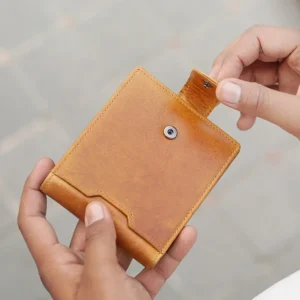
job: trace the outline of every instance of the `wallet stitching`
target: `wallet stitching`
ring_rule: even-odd
[[[178,96],[182,98],[182,95],[184,95],[187,89],[187,82],[179,93]]]
[[[185,98],[184,98],[180,97],[183,96],[181,95],[186,95],[190,87],[190,86],[187,82],[184,87],[180,93],[179,96],[182,100],[183,102],[187,103],[187,105],[193,106],[193,109],[197,110],[196,109],[195,105],[191,103],[191,102],[186,99],[185,99],[187,97],[185,96],[183,97],[185,97]]]
[[[71,154],[74,152],[79,145],[83,139],[96,125],[99,119],[103,116],[106,111],[115,101],[119,95],[127,86],[132,80],[137,73],[138,73],[139,69],[128,79],[128,80],[122,87],[119,91],[109,102],[105,107],[104,109],[99,112],[99,114],[93,122],[92,120],[92,122],[85,132],[78,140],[75,144],[74,146],[62,161],[56,170],[59,171],[59,170],[63,165]]]
[[[208,108],[209,109],[203,110],[201,115],[205,116],[206,117],[210,114],[216,105],[217,103],[216,99],[215,102],[214,100],[215,104],[213,107],[213,105]],[[182,94],[186,94],[189,90],[189,89],[193,87],[193,84],[190,84],[188,81],[182,90],[179,95],[180,97]],[[192,105],[197,112],[200,113],[195,105],[194,105],[187,100],[183,102],[187,103],[188,105]],[[185,99],[180,98],[183,100]]]
[[[232,153],[229,158],[225,163],[219,170],[205,190],[201,195],[200,198],[192,208],[186,215],[182,221],[180,223],[175,230],[175,231],[171,237],[166,243],[161,251],[164,253],[166,250],[170,245],[183,227],[186,222],[191,216],[203,201],[203,196],[211,189],[215,182],[215,181],[223,171],[223,170],[227,168],[230,162],[239,150],[237,147]]]
[[[43,188],[45,191],[52,180],[53,178],[57,178],[65,183],[70,186],[77,191],[85,196],[85,198],[89,198],[85,194],[78,190],[73,186],[57,175],[56,175],[51,172],[51,174],[45,183],[44,188]],[[154,247],[157,251],[158,252],[153,261],[151,262],[155,265],[159,259],[160,256],[164,253],[160,251]],[[106,196],[104,192],[100,191],[102,195],[101,196],[105,198],[105,200],[109,202],[109,203],[113,202],[111,198]],[[80,206],[81,205],[78,205],[74,212],[74,215],[76,215]],[[87,199],[86,204],[91,203]],[[143,238],[143,237],[144,236],[140,237]],[[147,239],[146,242],[148,242]],[[147,238],[149,239],[148,236]],[[146,235],[145,236],[146,238]]]
[[[190,89],[192,86],[191,84],[187,83],[186,85],[187,87],[185,91],[186,94]],[[189,103],[187,104],[193,105],[193,109],[194,109],[198,112],[199,112],[197,108],[194,104],[190,103],[191,102],[187,100],[188,101],[184,101]],[[207,111],[203,110],[202,115],[206,114],[205,115],[206,118],[210,112],[206,110]]]
[[[214,129],[233,145],[238,145],[232,138],[227,135],[218,127],[192,108],[184,101],[180,97],[169,90],[164,86],[156,79],[148,74],[142,69],[137,69],[128,79],[123,85],[120,89],[100,112],[98,116],[92,122],[81,137],[75,142],[75,144],[56,169],[57,173],[64,164],[70,155],[75,151],[82,141],[95,126],[102,117],[109,107],[111,107],[120,94],[128,85],[133,79],[136,74],[140,72],[169,94],[183,105],[206,124],[208,126]],[[219,170],[215,176],[202,194],[200,198],[192,208],[180,222],[176,228],[170,239],[167,241],[163,247],[158,247],[155,241],[151,238],[145,233],[138,233],[143,237],[153,244],[160,254],[163,254],[169,246],[170,243],[182,228],[182,226],[186,221],[190,214],[194,212],[195,208],[201,204],[203,195],[211,188],[215,181],[222,171],[222,170],[226,168],[232,159],[234,155],[239,151],[237,147],[232,153],[228,160],[224,164]],[[133,214],[121,204],[110,197],[107,197],[113,204],[120,208],[130,216],[128,216],[130,224],[133,224]],[[98,192],[103,193],[100,189]]]
[[[128,85],[133,79],[136,74],[141,70],[137,69],[127,81],[120,89],[118,93],[114,95],[112,99],[107,104],[99,113],[99,114],[96,118],[90,125],[84,133],[78,140],[75,144],[74,148],[69,152],[59,165],[56,170],[58,172],[60,168],[61,168],[68,158],[76,149],[80,144],[81,142],[96,125],[98,121],[102,118],[104,114],[111,105],[113,104],[120,94]],[[107,197],[111,203],[123,210],[127,215],[129,223],[130,224],[134,223],[133,222],[133,215],[130,211],[117,201],[116,201],[110,197]],[[99,192],[105,196],[106,192],[105,194],[102,190],[97,191]],[[146,234],[144,237],[150,240],[151,240]]]
[[[164,90],[173,97],[177,100],[188,109],[192,112],[205,123],[205,124],[219,132],[222,136],[233,144],[237,144],[236,143],[233,139],[228,136],[219,128],[214,124],[210,122],[209,122],[207,118],[203,116],[198,112],[194,109],[190,107],[187,103],[180,98],[180,97],[169,90],[158,81],[154,78],[150,76],[150,75],[143,71],[141,72],[150,79]]]
[[[62,179],[58,176],[56,175],[51,172],[51,174],[47,181],[46,182],[43,188],[43,189],[46,193],[48,185],[51,183],[52,179],[56,177],[60,179],[61,181]],[[80,204],[79,204],[74,211],[74,214],[77,215],[78,210],[80,206]],[[64,180],[63,181],[70,186],[71,185]]]

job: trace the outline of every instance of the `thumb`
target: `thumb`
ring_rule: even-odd
[[[221,81],[217,88],[217,97],[219,101],[228,106],[239,111],[244,114],[252,116],[256,116],[271,122],[279,126],[288,132],[299,138],[300,136],[300,97],[293,95],[280,92],[277,91],[256,83],[243,81],[236,79],[228,79]]]
[[[106,267],[113,268],[118,265],[116,253],[116,233],[113,221],[108,209],[100,202],[95,201],[88,204],[86,208],[85,219],[85,224],[87,228],[86,233],[85,263],[85,271],[87,271],[89,277],[94,275],[98,276],[104,266]]]

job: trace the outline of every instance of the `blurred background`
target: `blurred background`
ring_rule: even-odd
[[[230,42],[250,26],[256,24],[266,24],[300,28],[300,2],[296,0],[239,0],[215,1],[193,0],[33,0],[0,0],[0,196],[1,200],[0,221],[0,291],[2,299],[50,299],[40,282],[34,263],[17,228],[16,223],[20,195],[25,178],[37,161],[45,155],[58,160],[135,66],[139,65],[144,67],[174,91],[179,91],[194,67],[209,74],[214,57]],[[236,127],[238,114],[220,105],[209,118],[240,142],[242,147],[242,152],[190,222],[197,227],[199,234],[197,244],[161,292],[158,299],[189,299],[232,300],[251,299],[272,284],[300,268],[300,154],[300,142],[276,127],[259,120],[250,132],[240,132]],[[49,218],[56,229],[62,243],[68,244],[77,220],[54,202],[49,200]],[[141,268],[135,262],[130,271],[133,275]]]

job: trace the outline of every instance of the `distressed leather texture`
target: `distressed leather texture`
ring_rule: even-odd
[[[192,71],[188,80],[178,95],[184,100],[193,108],[197,111],[203,116],[207,117],[216,106],[218,102],[215,91],[217,85],[216,81],[195,69]]]
[[[218,102],[215,96],[216,82],[195,69],[178,96],[142,68],[136,68],[78,138],[50,173],[42,185],[41,190],[83,221],[85,208],[91,200],[102,200],[111,211],[116,225],[118,244],[125,249],[139,262],[146,267],[153,268],[170,247],[180,232],[237,155],[241,147],[236,141],[206,118]],[[172,140],[165,137],[164,128],[169,125],[174,126],[178,131],[177,137]]]

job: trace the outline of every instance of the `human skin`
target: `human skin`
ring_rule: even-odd
[[[79,222],[75,231],[69,248],[60,244],[53,228],[46,218],[47,204],[46,196],[38,189],[54,165],[52,160],[45,158],[38,163],[26,181],[22,195],[18,219],[18,224],[20,229],[37,266],[41,279],[44,285],[54,299],[73,300],[93,299],[108,300],[149,300],[154,298],[165,283],[191,248],[196,240],[196,230],[189,226],[185,227],[167,253],[161,260],[154,269],[145,269],[135,277],[131,277],[126,273],[132,258],[123,250],[117,247],[116,240],[116,233],[113,221],[108,209],[100,202],[93,202],[87,205],[85,223]]]
[[[263,26],[253,26],[230,44],[224,50],[215,60],[210,76],[216,79],[219,83],[216,94],[219,101],[227,106],[239,111],[241,116],[238,122],[238,127],[242,130],[248,130],[254,125],[256,117],[264,119],[279,126],[296,137],[300,139],[300,94],[299,90],[300,78],[300,30],[277,27]]]

